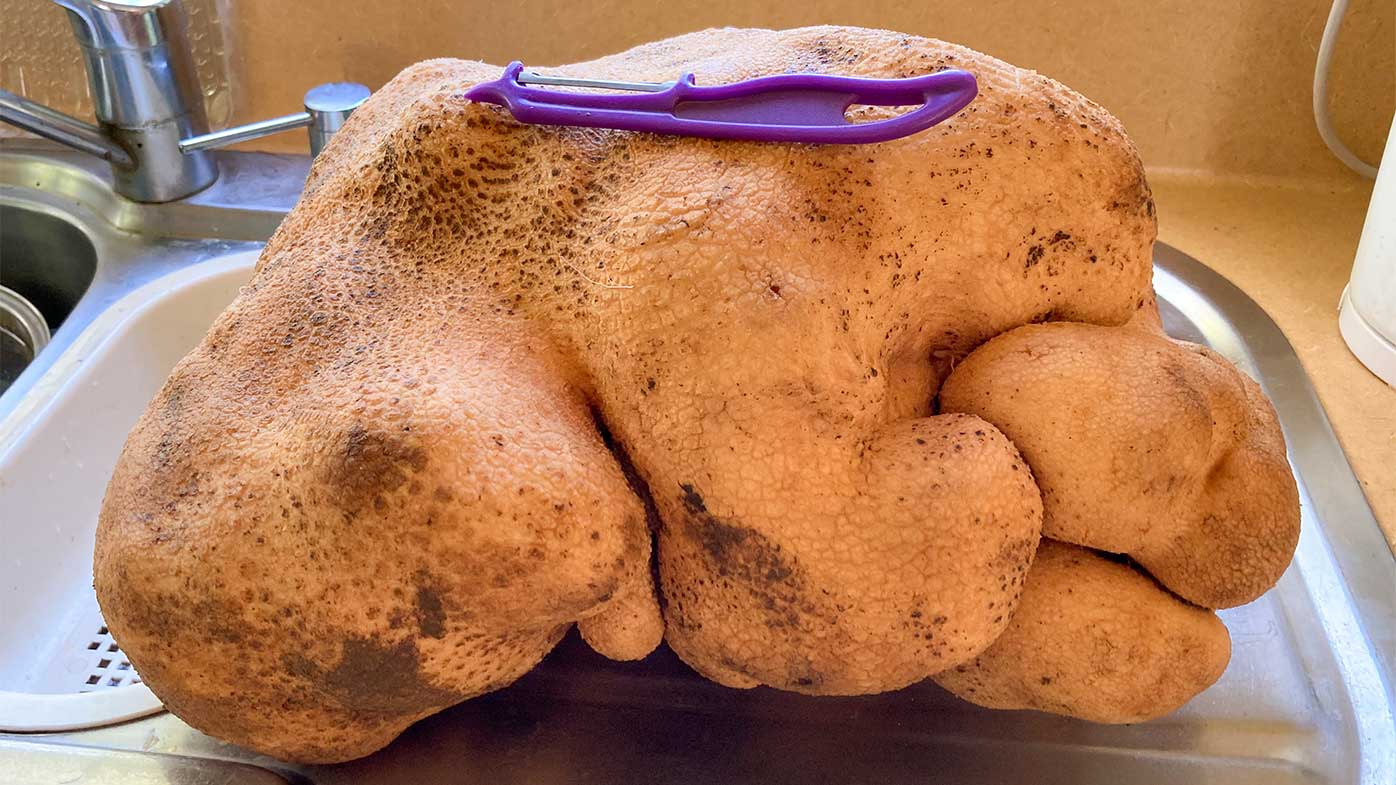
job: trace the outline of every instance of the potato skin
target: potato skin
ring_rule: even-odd
[[[1287,566],[1297,544],[1299,525],[1298,497],[1277,417],[1256,383],[1210,349],[1170,339],[1149,329],[1117,328],[1062,322],[1020,327],[986,342],[954,370],[939,394],[942,410],[975,413],[1003,430],[1022,452],[1043,492],[1045,536],[1111,552],[1129,554],[1176,595],[1204,607],[1225,608],[1250,602],[1274,585]]]
[[[826,27],[788,31],[712,30],[553,70],[563,75],[662,81],[689,70],[708,85],[794,70],[888,78],[961,66],[979,78],[980,96],[957,117],[915,136],[867,147],[743,143],[518,124],[502,108],[462,100],[470,85],[499,76],[500,67],[451,59],[417,63],[375,94],[314,162],[304,197],[265,249],[251,283],[174,374],[132,434],[112,480],[99,523],[94,581],[108,625],[155,693],[193,727],[281,758],[317,762],[349,759],[379,748],[419,717],[517,679],[575,622],[595,648],[616,659],[644,656],[664,634],[687,663],[725,684],[841,694],[892,690],[976,655],[1006,626],[1040,535],[1043,501],[1014,443],[981,417],[932,411],[935,393],[952,364],[995,334],[1048,316],[1122,325],[1148,302],[1155,209],[1137,154],[1115,117],[1059,83],[960,46],[886,31]],[[662,621],[649,571],[651,542],[641,501],[598,435],[597,418],[632,462],[657,507],[658,574],[667,601]]]
[[[936,683],[969,702],[994,709],[1032,709],[1102,723],[1130,723],[1152,719],[1172,712],[1220,678],[1230,658],[1230,638],[1225,626],[1213,612],[1183,602],[1133,567],[1108,559],[1090,550],[1044,538],[1019,603],[1005,633],[973,661],[932,677]]]
[[[861,494],[843,502],[828,519],[765,519],[752,526],[731,511],[739,507],[723,497],[704,496],[694,484],[684,487],[683,510],[668,513],[659,541],[668,643],[681,658],[707,677],[731,687],[766,685],[808,694],[847,695],[878,693],[915,683],[986,648],[1005,628],[1038,542],[1041,512],[1039,496],[1027,469],[1007,439],[976,416],[948,415],[899,423],[878,435],[864,451]]]
[[[276,331],[279,323],[252,317],[267,301],[295,295],[297,287],[263,276],[261,296],[236,301],[202,345],[181,363],[130,435],[104,500],[96,542],[95,585],[107,625],[145,681],[170,710],[203,732],[288,760],[330,762],[366,755],[383,746],[414,721],[470,697],[505,686],[530,670],[579,619],[598,650],[618,658],[643,656],[659,644],[662,626],[649,572],[650,543],[643,508],[598,438],[585,407],[520,355],[480,347],[470,368],[457,368],[448,355],[388,360],[418,383],[384,384],[380,368],[354,369],[334,381],[347,400],[283,383],[277,358],[260,361],[269,384],[240,384],[267,342],[247,335],[229,341],[227,325],[243,319]]]
[[[625,195],[601,220],[605,238],[575,262],[599,281],[633,288],[594,291],[594,315],[574,331],[608,423],[647,483],[662,517],[657,540],[668,644],[697,671],[730,686],[766,685],[813,694],[873,693],[897,688],[971,656],[991,642],[1011,610],[1036,537],[1038,494],[1008,442],[995,429],[935,415],[930,403],[950,366],[992,335],[1048,315],[1122,325],[1149,297],[1154,207],[1135,151],[1115,118],[1061,84],[954,45],[881,31],[816,28],[784,32],[722,31],[651,45],[575,68],[578,74],[640,78],[693,68],[710,85],[788,69],[887,77],[960,66],[976,74],[981,94],[962,114],[925,132],[884,145],[810,148],[637,139],[627,145],[628,166],[597,150],[593,188]]]

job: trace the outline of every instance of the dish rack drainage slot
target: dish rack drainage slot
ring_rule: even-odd
[[[85,647],[91,662],[84,682],[77,692],[90,692],[94,690],[141,683],[140,677],[132,668],[131,664],[123,655],[117,643],[113,640],[107,627],[103,625],[98,627],[90,642]]]

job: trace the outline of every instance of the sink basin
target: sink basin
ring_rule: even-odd
[[[5,715],[0,692],[0,722],[53,732],[0,734],[0,771],[115,771],[167,760],[160,782],[202,782],[213,776],[190,761],[320,785],[436,782],[805,782],[809,781],[1090,784],[1096,782],[1383,785],[1396,781],[1396,622],[1390,613],[1396,566],[1299,363],[1284,336],[1252,300],[1195,260],[1162,244],[1156,248],[1156,286],[1169,332],[1212,346],[1260,381],[1273,398],[1288,440],[1303,505],[1303,532],[1294,563],[1275,589],[1257,602],[1222,614],[1235,642],[1232,664],[1220,682],[1172,716],[1134,726],[1102,726],[1028,712],[991,712],[955,700],[929,682],[879,697],[811,698],[768,690],[729,690],[698,678],[663,647],[642,663],[612,663],[592,653],[573,634],[519,683],[425,719],[380,753],[339,766],[290,765],[211,739],[164,712],[105,635],[90,589],[92,541],[103,488],[128,429],[180,356],[193,345],[250,273],[257,243],[227,240],[223,213],[132,216],[123,205],[102,206],[100,188],[78,199],[4,189],[7,164],[0,146],[0,204],[42,203],[92,238],[97,260],[93,282],[36,366],[24,389],[0,398],[0,688],[28,710]],[[205,239],[150,238],[151,225],[209,232]],[[142,236],[121,227],[128,219],[147,226]]]
[[[45,213],[21,207],[0,204],[0,331],[0,393],[4,392],[46,344],[51,333],[62,324],[91,283],[96,268],[96,252],[90,241],[74,224]]]
[[[66,220],[30,207],[0,203],[0,284],[17,292],[37,308],[53,333],[61,326],[91,284],[97,267],[96,248],[78,226]]]

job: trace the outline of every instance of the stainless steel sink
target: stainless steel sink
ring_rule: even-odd
[[[9,303],[6,314],[10,328],[3,335],[5,342],[0,348],[0,395],[5,391],[47,342],[48,336],[62,325],[91,283],[96,268],[96,253],[90,241],[74,224],[52,215],[19,206],[0,204],[0,286]],[[35,310],[41,325],[34,327]]]
[[[51,331],[57,331],[86,291],[93,278],[97,262],[96,251],[91,242],[75,224],[53,215],[23,206],[0,203],[0,284],[20,294],[39,310]]]
[[[1396,780],[1396,618],[1396,565],[1293,350],[1273,322],[1242,292],[1192,258],[1162,244],[1156,250],[1156,280],[1166,324],[1173,335],[1210,344],[1262,382],[1280,413],[1303,498],[1304,531],[1294,565],[1277,588],[1255,604],[1224,613],[1235,643],[1233,662],[1222,682],[1171,717],[1137,726],[1099,726],[1027,712],[989,712],[955,700],[929,683],[883,696],[814,699],[767,690],[733,691],[699,679],[664,648],[640,664],[605,662],[572,635],[536,669],[510,688],[462,704],[418,723],[385,751],[339,766],[292,766],[216,741],[166,713],[98,729],[45,734],[0,734],[0,783],[241,783],[587,782],[719,782],[1176,783],[1385,785]],[[258,248],[298,197],[308,162],[302,157],[225,154],[220,182],[188,202],[143,206],[114,196],[104,167],[43,142],[0,142],[0,200],[6,269],[14,256],[26,291],[41,292],[57,329],[52,342],[0,401],[1,424],[74,338],[123,295],[169,272],[231,251]]]

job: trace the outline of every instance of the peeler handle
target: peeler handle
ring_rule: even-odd
[[[524,66],[517,61],[509,65],[500,79],[474,86],[464,96],[469,100],[503,105],[519,121],[532,124],[599,127],[664,134],[758,141],[851,144],[882,142],[913,134],[952,117],[977,95],[976,79],[966,71],[950,70],[902,79],[878,79],[820,74],[779,74],[726,85],[706,87],[696,85],[690,72],[666,89],[655,92],[623,94],[579,93],[529,87],[518,80]],[[843,115],[854,104],[919,107],[889,119],[850,124]]]

